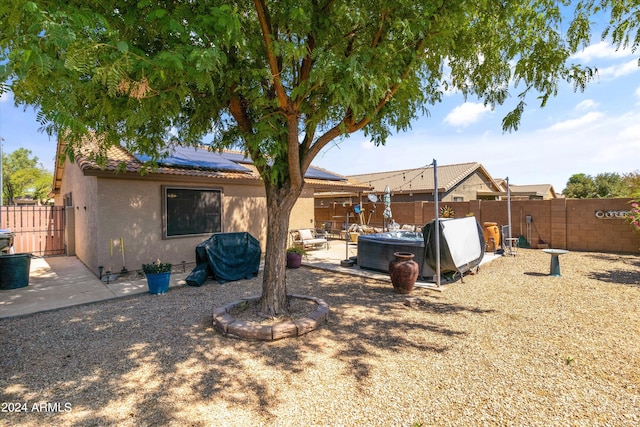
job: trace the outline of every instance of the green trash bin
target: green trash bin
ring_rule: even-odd
[[[29,279],[30,263],[32,255],[28,253],[19,253],[21,254],[0,255],[0,290],[6,290],[19,288],[27,286],[29,283]]]

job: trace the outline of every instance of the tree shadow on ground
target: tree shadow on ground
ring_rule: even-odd
[[[590,272],[589,277],[599,281],[625,285],[640,286],[640,260],[637,256],[620,254],[589,254],[588,256],[598,260],[611,261],[613,268],[603,271]]]
[[[466,331],[447,326],[451,315],[482,316],[492,312],[481,307],[468,307],[439,300],[438,296],[421,298],[418,306],[408,307],[403,303],[407,297],[395,295],[390,284],[349,277],[337,280],[323,273],[308,270],[289,274],[289,291],[324,298],[331,307],[328,323],[307,336],[271,342],[251,342],[225,337],[214,331],[212,325],[213,308],[259,292],[261,278],[224,284],[210,283],[200,288],[185,287],[174,289],[164,296],[143,295],[4,320],[0,324],[0,335],[4,355],[0,364],[3,374],[0,380],[0,396],[3,402],[24,401],[69,402],[76,414],[69,422],[60,422],[61,414],[21,414],[17,422],[74,425],[115,425],[131,419],[142,425],[189,424],[188,412],[183,414],[179,407],[184,404],[209,405],[222,410],[229,405],[243,406],[248,417],[263,420],[274,419],[273,409],[281,403],[277,390],[287,387],[287,378],[310,369],[320,369],[323,358],[331,357],[341,362],[342,370],[339,375],[352,376],[363,387],[375,363],[384,363],[384,355],[409,348],[421,352],[444,353],[451,347],[435,337],[464,338]],[[267,366],[276,373],[276,378],[251,374],[256,366]],[[47,357],[29,357],[44,352]]]
[[[589,274],[589,277],[596,280],[604,282],[625,285],[630,285],[640,287],[640,270],[634,270],[613,269],[602,272],[594,272]]]

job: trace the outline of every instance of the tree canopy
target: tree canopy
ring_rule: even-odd
[[[638,46],[637,23],[636,0],[586,0],[573,7],[570,1],[523,0],[379,0],[256,0],[252,2],[175,0],[171,2],[152,0],[37,0],[0,3],[0,92],[12,90],[16,103],[40,106],[39,120],[49,133],[65,135],[67,154],[73,156],[83,135],[90,131],[100,135],[102,148],[115,143],[158,160],[169,143],[188,145],[207,143],[213,148],[240,147],[253,159],[265,183],[269,221],[263,289],[263,309],[278,312],[284,300],[284,253],[289,214],[302,189],[304,173],[320,150],[332,141],[361,130],[377,144],[383,144],[390,133],[407,129],[414,118],[429,111],[450,90],[481,99],[488,107],[510,102],[512,110],[503,120],[503,129],[516,131],[529,98],[543,105],[558,91],[559,84],[568,81],[580,90],[593,76],[594,70],[568,62],[570,55],[590,42],[592,12],[609,11],[611,22],[606,34],[621,46]]]
[[[631,172],[624,175],[623,179],[626,185],[629,189],[629,196],[636,199],[640,200],[640,170],[636,170],[638,171]]]
[[[638,181],[637,173],[630,173],[623,176],[617,173],[601,173],[593,176],[582,173],[578,173],[571,176],[567,182],[566,187],[563,191],[563,196],[571,198],[605,198],[632,197],[640,191],[640,187]]]
[[[48,194],[50,194],[53,175],[40,164],[38,157],[32,155],[31,151],[23,147],[8,154],[3,153],[2,165],[3,181],[3,200],[4,204],[9,205],[13,204],[16,198],[23,197],[30,197],[43,203],[48,200]]]

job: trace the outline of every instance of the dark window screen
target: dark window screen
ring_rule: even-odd
[[[175,236],[201,234],[209,234],[217,232],[221,232],[221,190],[188,189],[166,188],[166,237]]]

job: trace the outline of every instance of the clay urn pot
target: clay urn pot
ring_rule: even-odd
[[[412,253],[404,252],[394,252],[395,259],[389,262],[389,272],[395,293],[400,294],[409,294],[413,289],[419,273],[419,265],[412,259],[416,256]]]

